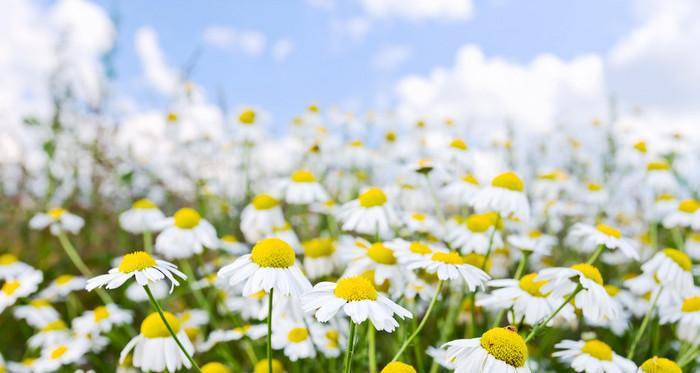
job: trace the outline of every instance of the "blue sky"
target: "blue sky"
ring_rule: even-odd
[[[372,18],[365,36],[354,39],[341,33],[336,25],[351,19],[368,19],[365,11],[357,1],[336,0],[330,8],[314,6],[305,1],[194,1],[174,0],[126,1],[103,0],[96,2],[119,18],[116,64],[118,89],[141,100],[144,105],[162,105],[163,98],[143,82],[139,59],[134,47],[134,36],[141,27],[152,27],[157,33],[168,64],[182,67],[198,47],[201,51],[192,79],[205,88],[211,98],[224,91],[228,104],[235,105],[241,103],[259,105],[271,112],[278,121],[284,121],[313,101],[320,104],[349,103],[366,108],[375,105],[378,96],[391,97],[395,82],[402,77],[413,74],[425,75],[438,66],[453,66],[456,49],[466,44],[477,44],[487,56],[498,56],[524,65],[540,53],[551,53],[565,59],[588,53],[606,54],[612,45],[637,25],[632,0],[529,0],[475,0],[472,18],[462,20],[426,19],[414,20],[397,17]],[[259,56],[215,48],[203,42],[203,32],[212,25],[231,27],[237,30],[254,30],[264,34],[268,48]],[[391,68],[377,69],[372,61],[379,52],[391,46],[401,46],[410,50],[408,58]],[[279,39],[288,39],[294,47],[285,60],[276,60],[269,52],[269,46]]]

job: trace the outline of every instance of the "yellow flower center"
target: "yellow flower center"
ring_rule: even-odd
[[[508,190],[522,192],[524,188],[523,182],[518,175],[513,172],[507,172],[499,175],[495,177],[492,181],[492,186],[497,187],[503,188]]]
[[[396,258],[394,254],[394,251],[381,243],[375,243],[370,246],[367,252],[368,257],[374,261],[378,263],[388,265],[392,265],[396,263]]]
[[[247,110],[242,111],[239,116],[239,121],[243,124],[249,125],[254,124],[254,123],[256,119],[256,113],[254,110],[250,109],[245,109]]]
[[[585,353],[599,360],[604,361],[612,361],[613,352],[611,348],[605,343],[597,339],[593,339],[585,342],[584,346],[582,347],[581,352]]]
[[[672,201],[676,199],[674,195],[667,193],[662,193],[656,197],[656,201]]]
[[[178,120],[178,116],[176,113],[172,112],[168,112],[166,116],[166,120],[169,122],[175,122]]]
[[[18,262],[18,260],[16,256],[10,253],[6,254],[0,255],[0,266],[6,266]]]
[[[387,131],[385,135],[385,140],[390,143],[395,141],[397,137],[396,133],[393,131]]]
[[[585,263],[580,263],[582,264],[577,264],[570,267],[572,269],[576,270],[580,272],[587,278],[593,281],[602,286],[603,284],[603,279],[601,274],[599,270],[595,267],[589,264]]]
[[[549,293],[545,294],[541,293],[541,289],[547,282],[546,280],[538,281],[534,281],[538,274],[534,273],[530,273],[522,277],[519,281],[519,287],[531,295],[535,297],[545,297],[549,295]]]
[[[413,253],[420,254],[422,255],[431,253],[432,251],[428,245],[424,243],[416,241],[413,241],[409,246],[409,250]]]
[[[589,182],[587,185],[587,189],[592,192],[598,191],[602,190],[602,185],[598,183]]]
[[[377,300],[377,292],[372,282],[363,277],[357,276],[355,277],[347,277],[338,280],[334,292],[335,296],[349,301],[372,300]]]
[[[118,268],[120,272],[125,273],[129,273],[137,271],[156,266],[156,262],[154,258],[146,252],[142,251],[137,251],[124,255]]]
[[[479,185],[479,183],[477,179],[472,175],[471,174],[467,174],[462,177],[462,181],[476,185]]]
[[[467,227],[471,232],[478,233],[483,233],[487,231],[494,223],[490,215],[491,214],[475,214],[468,217],[466,223]]]
[[[178,228],[185,229],[190,229],[194,228],[200,223],[201,217],[199,213],[195,210],[191,208],[182,208],[177,211],[174,216],[174,220],[175,224]]]
[[[513,367],[519,368],[524,366],[528,356],[528,348],[523,339],[514,328],[498,328],[493,328],[486,332],[481,336],[480,343],[481,347],[488,351],[488,353],[497,359],[502,361]]]
[[[700,202],[694,199],[686,199],[682,201],[681,201],[678,206],[678,211],[690,214],[694,213],[700,209]]]
[[[59,208],[54,208],[50,210],[49,210],[48,214],[54,219],[58,219],[67,211],[63,208]]]
[[[237,243],[238,241],[235,236],[230,234],[227,234],[222,236],[222,241],[229,243]]]
[[[275,198],[268,194],[259,194],[254,197],[252,201],[253,206],[258,210],[266,210],[271,209],[277,206],[279,202]]]
[[[534,230],[528,233],[528,237],[533,238],[538,238],[542,236],[542,234],[541,232],[537,230]]]
[[[303,327],[298,327],[291,329],[288,333],[288,340],[293,343],[299,343],[304,341],[308,338],[309,334],[307,329]]]
[[[269,364],[267,359],[263,359],[256,363],[255,366],[254,373],[269,373]],[[284,373],[284,368],[281,362],[273,358],[272,363],[272,373]]]
[[[59,285],[64,285],[72,281],[75,277],[72,275],[66,275],[68,274],[59,276],[55,279],[55,283]]]
[[[97,306],[93,311],[94,321],[97,322],[108,318],[110,314],[109,313],[109,312],[105,306]]]
[[[670,248],[663,249],[663,251],[666,256],[672,260],[685,271],[690,271],[692,267],[692,262],[688,255],[683,252],[679,250]]]
[[[65,345],[60,345],[52,350],[50,354],[51,359],[55,359],[54,360],[58,359],[65,354],[68,350],[67,346]]]
[[[451,141],[450,146],[452,148],[458,149],[464,151],[468,150],[468,146],[467,145],[462,139],[456,138]]]
[[[353,147],[359,148],[364,146],[363,142],[360,140],[354,140],[350,142],[350,146]]]
[[[50,306],[50,303],[45,299],[35,299],[30,302],[30,305],[37,308],[48,307]]]
[[[327,257],[331,255],[336,251],[336,247],[335,243],[332,239],[328,238],[318,238],[305,242],[303,245],[306,257],[312,258]]]
[[[464,264],[464,260],[458,253],[454,252],[435,252],[432,256],[431,260],[447,264],[451,264],[458,265]]]
[[[5,282],[0,290],[7,295],[11,295],[19,288],[21,284],[19,281],[15,280],[10,280]]]
[[[650,171],[662,171],[669,170],[670,166],[667,162],[663,161],[657,161],[653,162],[649,162],[647,165],[647,170]]]
[[[598,224],[596,227],[597,230],[606,235],[609,236],[616,238],[621,238],[621,234],[620,231],[605,224]]]
[[[375,281],[375,270],[368,270],[359,275],[369,281],[375,288],[376,290],[387,293],[390,287],[390,282],[387,278],[382,284],[377,284]]]
[[[491,267],[491,260],[486,258],[486,256],[475,253],[470,253],[463,256],[462,255],[462,259],[464,264],[468,264],[474,266],[478,268],[483,268],[487,273]]]
[[[137,209],[153,209],[157,208],[157,205],[153,202],[151,200],[147,199],[143,198],[145,199],[140,199],[134,202],[132,206],[132,208]]]
[[[147,338],[169,338],[171,336],[165,324],[158,313],[152,313],[146,317],[141,324],[140,333]],[[166,320],[171,327],[174,333],[177,334],[180,330],[180,321],[176,316],[169,312],[164,312],[164,316]]]
[[[682,373],[681,369],[674,361],[664,358],[656,357],[649,359],[640,366],[640,370],[645,373]]]
[[[211,362],[206,364],[201,367],[201,372],[204,373],[232,373],[233,371],[224,365],[218,362]]]
[[[57,320],[50,322],[43,326],[41,329],[42,332],[48,332],[66,330],[67,328],[66,324],[61,320]]]
[[[388,364],[382,369],[380,373],[416,373],[416,369],[412,366],[398,361],[395,361]]]
[[[250,295],[249,298],[260,300],[261,300],[266,297],[267,293],[263,290],[262,290]]]
[[[642,153],[647,153],[647,146],[645,141],[639,141],[633,145],[633,148]]]
[[[620,288],[616,287],[618,286],[610,285],[605,285],[604,287],[606,291],[611,297],[615,297],[620,292]]]
[[[413,213],[410,215],[413,220],[420,221],[420,222],[425,221],[426,217],[426,215],[421,213]]]
[[[281,268],[291,267],[295,262],[295,253],[293,249],[289,244],[282,240],[277,238],[269,238],[258,241],[252,250],[251,256],[251,260],[258,265],[262,267]]]
[[[316,181],[316,179],[314,175],[311,171],[305,169],[301,169],[294,172],[291,177],[292,181],[299,183],[311,183]]]
[[[325,336],[328,341],[327,347],[336,348],[339,346],[339,334],[337,330],[328,330],[325,334]]]
[[[686,313],[690,313],[700,311],[700,296],[694,296],[686,298],[685,298],[682,304],[682,312]]]
[[[362,207],[366,208],[370,208],[384,205],[387,201],[387,198],[383,190],[377,187],[369,188],[359,196],[359,202]]]

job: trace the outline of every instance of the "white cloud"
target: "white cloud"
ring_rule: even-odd
[[[306,0],[305,2],[310,6],[316,8],[327,10],[333,9],[335,7],[335,3],[334,0]]]
[[[412,55],[412,50],[409,46],[403,45],[391,45],[384,47],[377,52],[372,59],[371,63],[373,68],[378,70],[387,71],[394,70],[406,61]]]
[[[472,0],[362,0],[362,4],[366,12],[370,15],[377,18],[396,17],[412,20],[432,19],[446,21],[465,20],[470,18],[473,14],[474,10]]]
[[[287,39],[280,39],[275,42],[271,48],[272,57],[279,61],[285,60],[294,49],[294,45],[291,40]]]
[[[255,57],[264,53],[267,44],[267,40],[264,34],[258,31],[252,30],[238,30],[228,26],[213,25],[206,28],[203,33],[202,37],[205,43],[216,48],[228,51],[242,53],[249,56]]]
[[[407,121],[423,117],[432,118],[452,117],[488,126],[496,125],[500,126],[508,120],[518,128],[548,129],[557,124],[588,121],[601,112],[605,104],[605,85],[603,73],[603,62],[600,57],[593,55],[581,56],[567,62],[551,55],[539,55],[525,66],[499,58],[487,58],[477,46],[467,44],[458,51],[455,65],[450,68],[435,68],[428,77],[411,76],[401,79],[396,86],[399,116]]]
[[[179,77],[178,71],[167,64],[165,57],[158,43],[158,37],[155,31],[149,27],[143,27],[136,31],[135,41],[135,45],[142,67],[144,76],[146,80],[150,85],[161,93],[166,94],[172,94],[178,85]]]
[[[350,41],[357,42],[362,41],[370,30],[371,26],[370,20],[364,17],[354,17],[346,19],[338,19],[332,20],[330,25],[332,34],[339,39],[350,39]]]

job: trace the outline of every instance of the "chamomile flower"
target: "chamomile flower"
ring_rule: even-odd
[[[700,335],[700,290],[694,289],[689,296],[684,297],[682,301],[660,308],[659,312],[660,316],[660,321],[662,324],[673,323],[677,323],[676,333],[680,340],[693,344]]]
[[[267,334],[267,326],[264,324],[257,324],[253,325],[249,324],[244,325],[239,327],[235,327],[231,329],[216,329],[210,332],[205,341],[201,342],[197,344],[197,351],[202,352],[208,351],[216,345],[216,344],[226,342],[239,340],[245,337],[255,340],[261,338]]]
[[[204,373],[232,373],[234,372],[223,364],[218,362],[210,362],[200,367],[201,372]]]
[[[574,292],[579,282],[583,288],[574,298],[574,303],[576,307],[581,309],[585,317],[594,320],[598,320],[615,318],[620,310],[616,306],[605,289],[602,276],[599,270],[590,264],[582,263],[567,268],[565,267],[548,268],[540,271],[538,276],[533,280],[538,281],[548,281],[540,288],[542,292],[548,293],[551,292],[554,296],[561,297],[565,297]]]
[[[470,373],[474,372],[489,373],[529,373],[531,369],[527,368],[528,348],[524,340],[513,327],[502,328],[498,327],[488,330],[478,338],[455,340],[445,344],[447,360],[453,362],[455,373]]]
[[[329,199],[327,192],[317,180],[313,172],[307,169],[299,169],[292,173],[288,180],[283,181],[281,187],[283,196],[285,201],[290,204],[294,204],[307,205],[316,202],[323,202]]]
[[[176,278],[186,279],[185,274],[178,270],[175,265],[166,261],[156,259],[144,251],[136,251],[123,256],[118,267],[110,269],[107,274],[99,275],[88,280],[86,286],[86,290],[91,291],[99,287],[104,287],[108,289],[114,289],[120,287],[127,281],[133,277],[140,286],[145,286],[166,279],[170,282],[170,293],[179,283]]]
[[[652,161],[647,163],[646,168],[646,172],[644,175],[644,181],[655,193],[674,192],[677,188],[677,182],[671,170],[671,165],[665,161],[662,160],[658,161]]]
[[[254,369],[254,373],[269,373],[269,363],[267,359],[262,359],[256,363]],[[276,359],[272,359],[271,366],[272,364],[272,373],[284,373],[286,372],[283,365],[280,361]]]
[[[218,248],[227,253],[233,255],[241,255],[247,253],[249,249],[245,244],[239,241],[235,236],[230,234],[225,234],[220,239]]]
[[[277,294],[299,296],[311,288],[311,284],[301,271],[296,261],[294,250],[289,244],[282,240],[274,238],[260,240],[253,248],[251,254],[244,255],[237,259],[233,263],[223,267],[218,272],[218,277],[222,278],[230,287],[245,282],[242,292],[244,296],[252,295],[262,290],[269,293],[272,288]]]
[[[616,354],[608,344],[596,339],[592,339],[587,341],[582,341],[564,340],[556,344],[555,348],[559,350],[551,355],[565,363],[570,364],[571,368],[577,372],[594,373],[635,373],[637,368],[634,362]]]
[[[42,348],[56,345],[70,338],[73,332],[68,327],[63,320],[58,319],[44,325],[32,336],[28,340],[27,345],[33,348]]]
[[[197,211],[191,208],[182,208],[176,212],[172,218],[166,219],[163,231],[157,236],[155,244],[155,251],[168,259],[179,259],[188,258],[192,256],[203,252],[204,247],[213,248],[217,248],[219,243],[215,229],[207,220],[203,219]]]
[[[43,348],[39,359],[36,363],[35,369],[39,372],[50,372],[58,370],[61,366],[74,364],[79,362],[89,350],[89,345],[88,341],[82,338],[71,338],[56,345]]]
[[[438,236],[442,236],[442,228],[439,221],[432,216],[419,212],[410,212],[412,213],[407,213],[402,216],[404,224],[409,232],[433,235]]]
[[[294,322],[284,319],[281,323],[277,324],[273,330],[271,342],[274,349],[283,350],[285,354],[292,362],[302,358],[311,358],[316,356],[316,351],[309,330],[303,322]]]
[[[506,309],[513,308],[514,318],[508,320],[513,323],[517,323],[521,320],[528,325],[535,325],[545,319],[557,309],[563,302],[562,297],[543,292],[542,287],[548,282],[544,280],[536,281],[537,273],[531,273],[523,276],[520,280],[510,279],[500,279],[489,281],[488,286],[498,288],[491,293],[481,298],[477,302],[477,306],[489,308]],[[571,320],[575,318],[574,309],[571,305],[567,304],[556,316],[560,318]],[[554,319],[549,323],[554,323]]]
[[[8,372],[15,373],[34,373],[37,371],[36,368],[38,365],[39,359],[35,357],[26,357],[21,362],[17,362],[9,361],[7,364]]]
[[[692,270],[692,262],[689,256],[680,250],[670,248],[666,248],[658,252],[648,261],[642,265],[642,270],[646,273],[655,277],[661,285],[671,288],[679,292],[684,293],[693,288],[694,284]]]
[[[18,306],[14,308],[14,314],[17,319],[24,320],[31,326],[36,328],[40,328],[49,323],[60,319],[60,315],[59,314],[49,301],[45,299],[38,298],[31,301],[26,305]]]
[[[272,231],[273,227],[281,226],[285,224],[285,219],[277,199],[271,195],[267,194],[258,194],[252,199],[251,203],[244,208],[241,214],[241,220],[240,229],[248,242],[256,242],[266,237]]]
[[[398,224],[399,220],[397,215],[392,205],[388,200],[383,190],[377,187],[371,187],[362,192],[357,199],[349,202],[343,205],[339,214],[339,218],[343,222],[342,229],[345,231],[352,231],[363,234],[376,235],[386,238],[392,235],[392,228]]]
[[[642,364],[639,368],[636,373],[682,373],[681,368],[674,361],[661,357],[656,357],[656,356],[649,359]]]
[[[41,271],[32,269],[15,277],[11,277],[5,278],[3,283],[0,287],[0,313],[7,307],[12,305],[19,299],[27,296],[35,292],[43,279],[43,275]]]
[[[448,183],[441,189],[440,193],[448,205],[452,205],[460,207],[467,206],[477,193],[480,187],[478,180],[471,174],[466,174]]]
[[[140,234],[146,232],[158,232],[162,227],[165,216],[155,203],[148,199],[140,199],[133,203],[132,207],[119,215],[119,222],[121,227],[126,231],[135,234]]]
[[[77,317],[72,320],[72,328],[80,335],[107,333],[115,326],[132,323],[132,312],[125,310],[114,304],[109,304],[105,306],[99,306],[91,310],[85,311],[82,315]]]
[[[85,277],[69,275],[61,275],[57,277],[45,288],[39,293],[39,297],[46,299],[53,300],[63,299],[72,292],[81,290],[85,288],[86,281]]]
[[[62,232],[67,232],[75,234],[79,232],[84,225],[84,220],[80,217],[69,212],[66,209],[58,207],[59,208],[54,208],[45,213],[38,213],[28,222],[31,229],[40,230],[49,227],[51,234],[58,235]]]
[[[304,250],[303,267],[305,272],[310,279],[317,279],[332,274],[339,265],[340,261],[336,249],[336,242],[330,238],[316,238],[305,242],[301,244]]]
[[[551,253],[551,249],[556,243],[556,237],[545,234],[538,230],[532,230],[526,234],[512,235],[508,237],[508,243],[522,251],[530,252],[539,255],[548,255]]]
[[[0,280],[10,277],[15,277],[29,270],[33,270],[33,267],[21,261],[13,254],[9,253],[4,254],[0,255]]]
[[[577,239],[581,241],[581,249],[585,252],[593,252],[600,244],[611,250],[618,249],[626,256],[639,261],[639,254],[628,239],[623,238],[619,230],[604,224],[600,224],[593,226],[581,223],[577,223],[572,228],[571,234],[572,238]]]
[[[496,226],[498,219],[496,213],[486,213],[482,214],[474,214],[468,217],[463,221],[450,221],[445,238],[453,248],[457,249],[466,254],[468,253],[487,254],[489,247],[494,248],[503,246],[503,240]]]
[[[678,227],[683,228],[687,227],[696,230],[700,230],[700,201],[693,199],[686,199],[679,202],[675,211],[669,212],[663,221],[663,225],[668,228],[674,228]]]
[[[328,282],[322,282],[317,284],[302,297],[302,307],[306,313],[315,311],[315,318],[320,322],[327,322],[332,318],[342,309],[345,314],[350,317],[355,324],[359,324],[369,319],[372,323],[375,329],[392,332],[398,327],[398,323],[392,316],[396,315],[401,318],[412,318],[412,313],[377,292],[373,284],[363,276],[341,278],[336,283]]]
[[[183,367],[190,369],[191,364],[187,357],[178,347],[175,341],[170,334],[165,324],[158,313],[151,313],[141,322],[140,333],[129,341],[120,354],[120,363],[124,361],[133,349],[133,366],[148,371],[161,372],[167,370],[173,372]],[[164,316],[170,326],[187,353],[191,356],[195,350],[180,322],[176,316],[168,312],[164,312]]]
[[[490,186],[485,187],[476,194],[470,202],[478,212],[496,211],[505,217],[512,216],[516,217],[522,220],[528,219],[530,212],[529,204],[526,196],[524,192],[524,185],[522,180],[518,175],[513,172],[507,172],[494,177]]]
[[[399,264],[392,243],[397,241],[383,242],[376,242],[372,244],[362,239],[356,239],[352,245],[348,245],[345,239],[342,245],[343,249],[342,255],[347,264],[344,276],[357,276],[372,271],[375,284],[381,284],[388,280],[396,288],[402,288],[406,282],[408,275],[403,267]]]
[[[488,274],[479,268],[470,264],[466,263],[464,258],[458,252],[440,251],[436,251],[431,254],[430,258],[421,257],[411,260],[406,264],[408,269],[414,270],[417,269],[422,269],[431,274],[436,274],[439,279],[444,281],[448,280],[466,284],[468,291],[474,291],[478,288],[484,288],[484,284],[491,278]]]
[[[685,247],[686,251],[690,257],[696,260],[700,260],[700,232],[694,232],[689,234],[685,243]]]
[[[340,356],[341,352],[346,348],[347,342],[347,338],[346,333],[332,323],[323,324],[314,322],[310,327],[312,338],[316,346],[325,357],[330,358],[334,358]],[[347,329],[347,325],[345,325],[345,329]]]
[[[379,373],[416,373],[416,369],[412,366],[408,364],[397,361],[393,361],[386,365]]]

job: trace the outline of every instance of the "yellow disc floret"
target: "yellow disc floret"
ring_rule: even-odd
[[[252,250],[251,256],[251,260],[258,265],[262,267],[281,268],[291,267],[295,262],[295,253],[292,247],[286,242],[277,238],[269,238],[258,241]]]
[[[512,328],[508,327],[504,328],[498,327],[493,328],[486,332],[481,336],[480,343],[481,347],[485,349],[491,355],[497,359],[502,361],[513,367],[519,368],[524,366],[528,356],[528,349],[524,339]]]
[[[252,109],[246,109],[241,112],[239,116],[239,122],[243,124],[250,125],[254,123],[256,119],[256,112]]]
[[[595,267],[589,264],[585,263],[580,263],[582,264],[577,264],[570,267],[572,269],[576,270],[580,272],[587,278],[593,281],[602,286],[604,284],[602,276],[599,270]]]
[[[140,333],[147,338],[170,338],[171,336],[165,324],[158,313],[155,312],[148,315],[141,324]],[[180,321],[176,316],[169,312],[164,312],[164,317],[176,335],[180,330]]]
[[[597,230],[602,233],[608,236],[610,236],[616,238],[621,238],[621,234],[619,230],[611,227],[605,224],[598,224],[596,227]]]
[[[390,265],[396,264],[396,258],[392,249],[388,247],[381,243],[375,243],[370,246],[367,252],[368,257],[374,261],[381,264]]]
[[[409,249],[412,253],[424,255],[432,252],[431,248],[426,244],[421,242],[415,241],[409,245]]]
[[[531,295],[535,297],[545,297],[549,295],[549,293],[545,294],[541,293],[541,289],[547,282],[546,280],[536,281],[537,273],[531,273],[522,277],[519,281],[519,287]]]
[[[7,295],[12,295],[21,285],[21,283],[17,280],[9,280],[5,282],[0,290],[1,291]]]
[[[655,162],[651,162],[647,163],[647,171],[665,171],[670,169],[670,166],[668,162],[662,161],[653,161]]]
[[[597,339],[593,339],[585,342],[584,346],[581,348],[581,352],[585,353],[599,360],[606,361],[612,361],[613,353],[612,349],[605,343]]]
[[[689,256],[683,252],[679,250],[670,248],[667,248],[662,251],[666,256],[672,260],[685,271],[690,271],[692,267],[692,262]]]
[[[254,197],[252,201],[252,205],[258,210],[266,210],[271,209],[277,206],[279,202],[275,198],[268,194],[259,194]]]
[[[57,207],[59,208],[53,208],[47,213],[54,219],[58,219],[67,211],[63,208]]]
[[[682,304],[682,312],[687,313],[697,312],[700,311],[700,296],[694,296],[686,298],[685,298]]]
[[[41,329],[42,332],[46,332],[57,331],[67,330],[67,325],[61,320],[55,320],[44,325]]]
[[[494,225],[493,220],[489,214],[475,214],[468,217],[466,223],[467,226],[470,231],[476,233],[482,233],[487,231],[490,227]]]
[[[411,365],[396,361],[394,361],[386,365],[379,373],[416,373],[416,369]]]
[[[6,254],[0,255],[0,266],[6,266],[18,262],[18,260],[16,256],[10,253]]]
[[[68,351],[68,347],[65,345],[61,345],[57,347],[56,347],[51,351],[50,355],[51,359],[55,359],[54,360],[58,359],[62,356]]]
[[[338,280],[334,292],[335,296],[349,301],[372,300],[377,300],[377,292],[372,282],[363,277],[358,276],[354,277],[347,277]]]
[[[174,222],[176,227],[183,229],[191,229],[195,227],[200,223],[201,217],[199,213],[195,210],[191,208],[182,208],[177,211],[174,215]]]
[[[522,192],[524,188],[523,182],[518,175],[513,172],[507,172],[499,175],[495,177],[492,181],[492,186],[497,187],[503,188],[508,190]]]
[[[204,373],[232,373],[233,371],[224,365],[218,362],[211,362],[206,364],[201,367],[201,372]]]
[[[316,238],[303,243],[304,252],[306,257],[310,258],[314,258],[327,257],[333,254],[336,250],[335,241],[329,238]]]
[[[120,272],[125,273],[129,273],[140,270],[143,270],[147,268],[155,267],[157,263],[153,257],[147,253],[143,251],[137,251],[124,255],[118,268]]]
[[[377,187],[370,187],[360,195],[358,199],[361,206],[365,208],[370,208],[384,205],[387,201],[387,198],[383,190]]]
[[[263,359],[256,363],[255,366],[254,373],[269,373],[269,364],[267,359]],[[281,362],[275,359],[272,359],[272,373],[284,373],[284,368]]]
[[[309,334],[307,329],[303,327],[298,327],[291,329],[288,333],[287,337],[290,342],[295,343],[299,343],[304,341],[308,339]]]
[[[674,361],[664,358],[654,357],[649,359],[640,366],[640,370],[645,373],[682,373],[681,369]]]
[[[108,318],[110,314],[109,313],[108,309],[104,306],[97,306],[93,311],[94,322],[98,322]]]
[[[461,256],[456,252],[435,252],[431,258],[433,261],[442,262],[440,263],[459,265],[464,264],[464,260],[462,256]]]
[[[698,200],[692,199],[686,199],[682,201],[681,201],[678,206],[678,211],[690,214],[694,213],[700,209],[700,203]]]
[[[153,202],[151,200],[147,199],[143,198],[145,199],[140,199],[134,202],[132,206],[132,208],[137,209],[153,209],[157,208],[157,205]]]
[[[468,150],[468,146],[467,145],[462,139],[456,138],[451,141],[450,146],[452,148],[464,151]]]
[[[305,169],[301,169],[296,171],[291,175],[292,182],[293,181],[297,183],[311,183],[316,181],[316,179],[314,175],[310,170]]]
[[[65,275],[61,275],[59,276],[54,280],[56,284],[60,285],[64,285],[72,281],[75,277],[76,276],[66,274]]]

